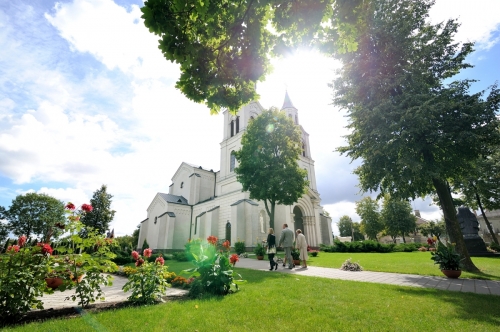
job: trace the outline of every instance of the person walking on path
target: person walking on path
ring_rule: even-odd
[[[296,248],[300,251],[300,255],[299,258],[302,262],[302,266],[303,268],[307,268],[307,264],[306,262],[308,258],[307,249],[307,243],[305,237],[300,229],[297,229],[296,232],[297,236],[296,237]]]
[[[267,243],[267,250],[268,258],[270,262],[270,271],[275,270],[277,270],[279,264],[274,261],[274,257],[276,253],[276,241],[273,228],[269,228],[268,232]]]
[[[288,269],[292,269],[294,267],[292,258],[291,253],[293,246],[294,239],[294,235],[293,231],[289,229],[287,223],[283,224],[283,230],[281,233],[279,242],[279,246],[284,248],[286,261],[288,262]]]

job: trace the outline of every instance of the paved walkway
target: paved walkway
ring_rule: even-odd
[[[339,269],[316,267],[310,266],[306,269],[299,267],[293,269],[289,269],[280,265],[277,271],[269,271],[269,261],[263,260],[261,261],[248,258],[243,258],[235,265],[239,267],[266,271],[270,273],[274,273],[278,272],[320,277],[334,279],[368,282],[387,284],[416,287],[433,288],[443,290],[467,292],[472,292],[480,294],[487,294],[500,296],[500,281],[496,281],[473,279],[466,279],[462,278],[456,279],[451,279],[446,277],[424,276],[409,274],[403,274],[379,272],[361,271],[356,272],[344,271]]]
[[[269,262],[265,260],[261,261],[250,258],[241,258],[236,266],[240,268],[246,268],[265,271],[272,273],[286,273],[335,279],[388,284],[415,287],[433,288],[444,290],[466,292],[471,292],[481,294],[488,294],[500,296],[500,281],[495,281],[458,278],[460,279],[451,279],[444,277],[425,276],[406,274],[362,271],[360,272],[351,272],[330,268],[315,267],[287,269],[280,265],[277,271],[269,271]],[[112,303],[125,301],[130,293],[123,292],[122,288],[127,279],[120,276],[114,276],[113,286],[103,287],[105,301],[98,301],[95,303]],[[66,297],[74,294],[74,290],[69,290],[62,292],[56,290],[53,294],[49,295],[45,294],[42,298],[45,309],[55,309],[67,307],[76,307],[77,301],[65,300]],[[175,288],[169,288],[165,296],[167,299],[172,298],[176,298],[185,296],[187,291]]]

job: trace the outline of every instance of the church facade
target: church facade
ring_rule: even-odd
[[[150,248],[162,251],[183,249],[186,242],[190,239],[205,239],[210,235],[229,240],[232,244],[236,241],[245,241],[246,248],[253,247],[259,242],[266,239],[269,226],[269,219],[262,201],[251,200],[249,192],[243,192],[241,184],[237,180],[234,170],[237,165],[234,153],[241,148],[241,138],[249,122],[264,110],[258,102],[253,102],[241,108],[236,116],[224,111],[224,135],[220,147],[220,170],[216,172],[183,161],[172,178],[172,182],[167,193],[157,193],[147,209],[147,218],[140,222],[138,249],[146,239]],[[279,237],[283,224],[287,223],[292,230],[301,229],[311,247],[317,247],[321,244],[332,244],[331,218],[324,215],[320,197],[317,190],[314,166],[309,143],[309,135],[298,122],[298,111],[293,105],[287,93],[281,111],[286,113],[299,127],[302,133],[302,153],[298,162],[300,167],[307,171],[310,184],[306,193],[292,206],[277,205],[275,212],[275,234]]]

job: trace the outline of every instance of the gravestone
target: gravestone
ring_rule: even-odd
[[[457,218],[460,225],[466,246],[468,251],[470,255],[479,254],[487,254],[488,252],[485,244],[482,238],[478,235],[479,229],[479,224],[475,215],[466,207],[459,207],[458,210]]]

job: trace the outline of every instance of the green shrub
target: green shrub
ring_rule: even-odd
[[[500,252],[500,245],[499,245],[494,242],[493,242],[489,244],[490,249],[491,249],[497,252]]]
[[[174,260],[181,262],[185,261],[189,261],[189,258],[186,252],[182,251],[180,252],[174,252],[172,255]]]
[[[245,242],[243,241],[236,241],[234,245],[235,252],[239,255],[245,252],[246,250],[245,246]]]

